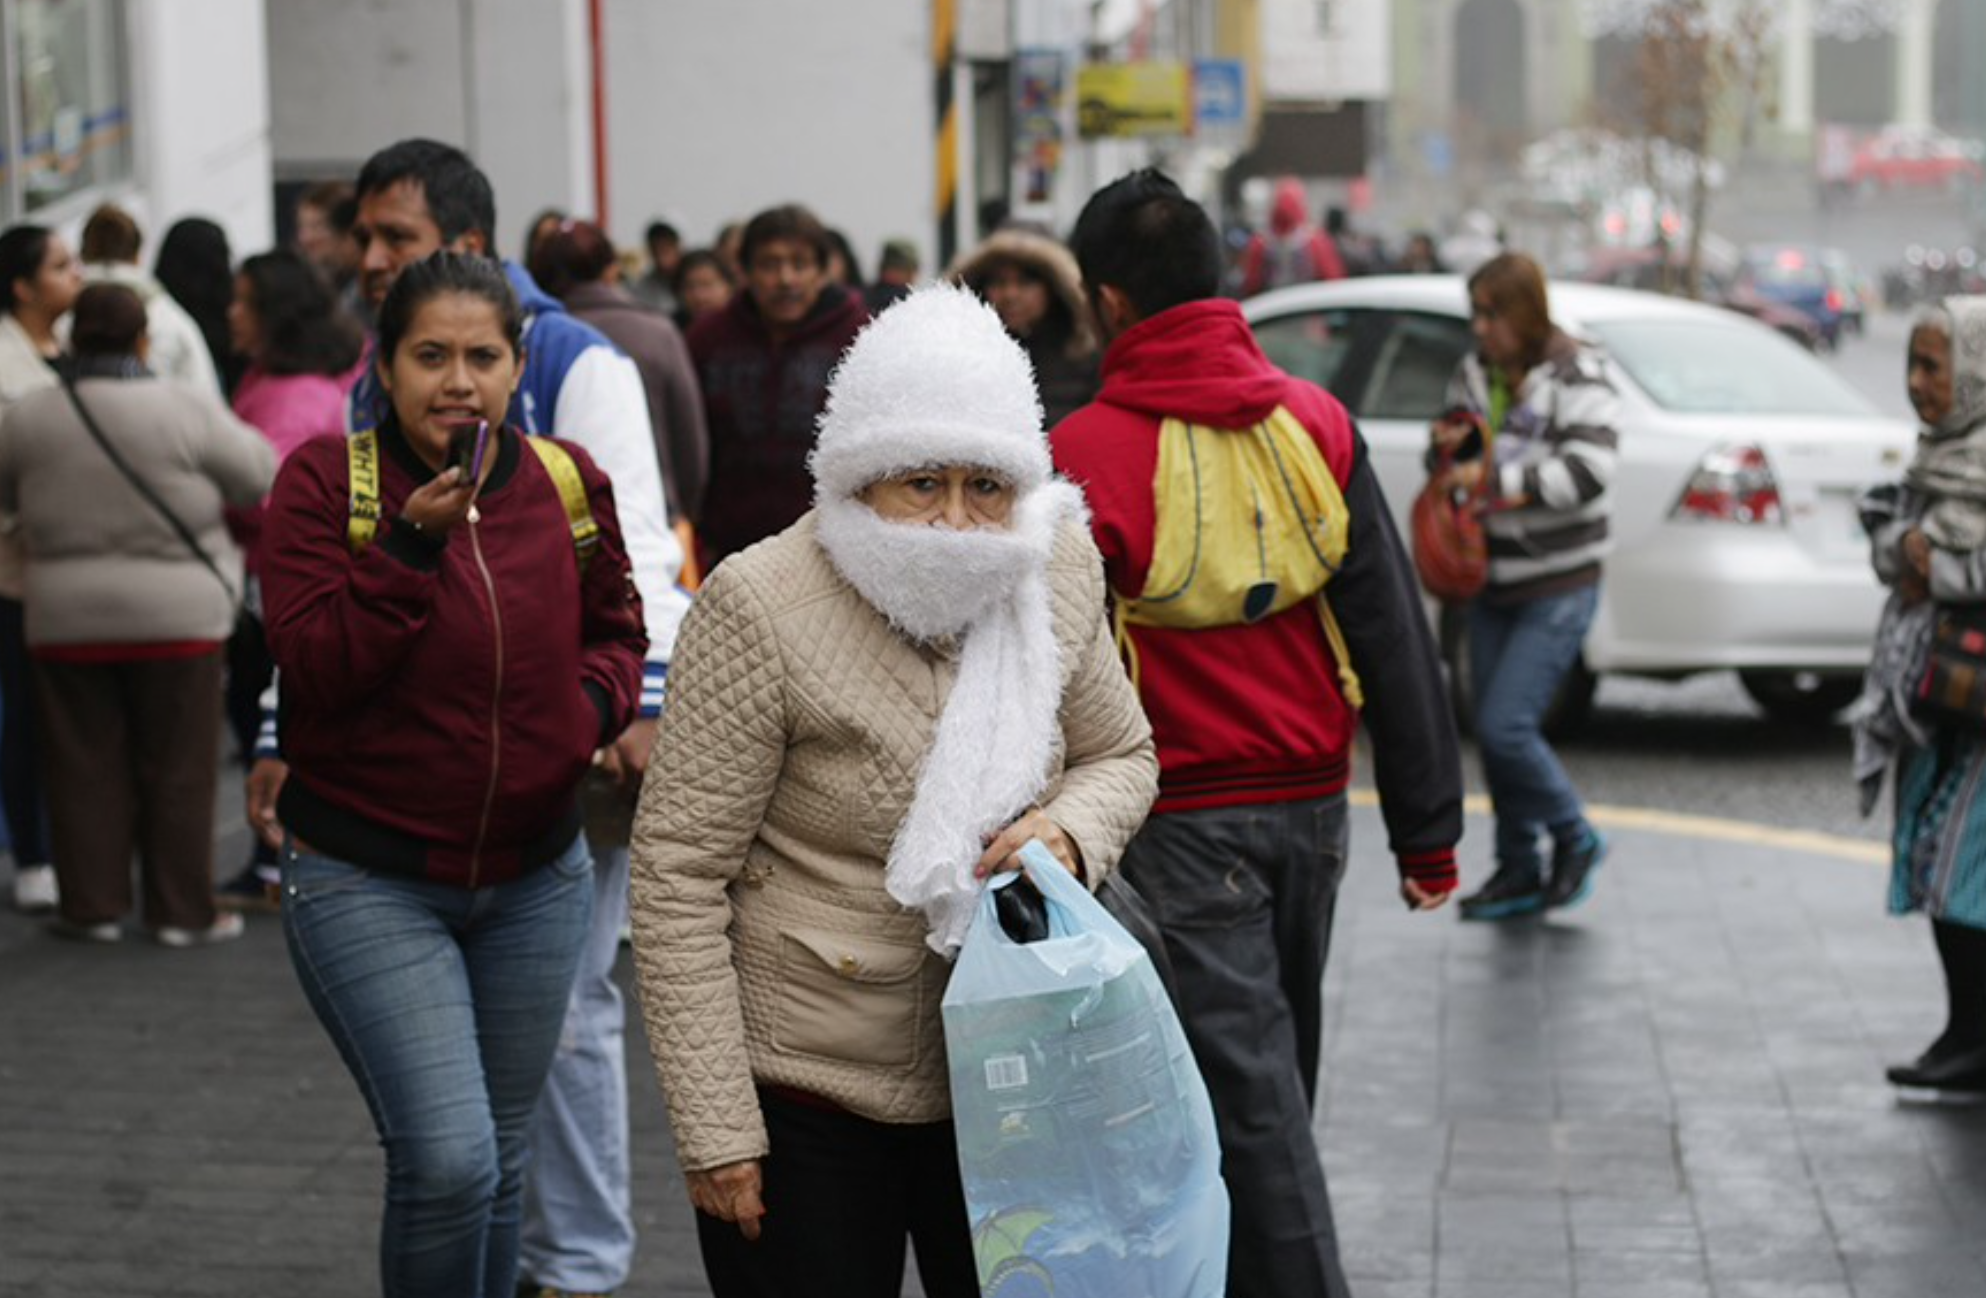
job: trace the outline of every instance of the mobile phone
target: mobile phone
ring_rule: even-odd
[[[462,471],[463,480],[473,485],[480,479],[488,443],[489,421],[480,419],[472,425],[459,425],[451,437],[447,462]]]

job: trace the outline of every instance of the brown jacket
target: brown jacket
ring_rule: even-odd
[[[926,946],[924,917],[901,907],[884,891],[884,867],[956,671],[949,654],[902,638],[835,570],[817,542],[811,513],[785,532],[733,557],[712,573],[685,622],[634,834],[632,902],[642,1003],[683,1166],[695,1171],[764,1155],[768,1147],[754,1082],[802,1088],[872,1120],[906,1123],[942,1120],[950,1111],[939,1004],[951,967]],[[1063,660],[1062,746],[1042,808],[1079,843],[1092,885],[1113,867],[1153,801],[1158,773],[1148,727],[1105,622],[1102,567],[1085,531],[1071,525],[1059,539],[1050,570],[1054,625]]]

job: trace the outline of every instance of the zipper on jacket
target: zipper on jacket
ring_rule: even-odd
[[[504,663],[501,615],[495,585],[480,545],[478,519],[473,508],[468,523],[472,552],[489,601],[494,638],[495,668],[490,714],[491,742],[490,776],[472,855],[468,886],[473,889],[479,884],[480,856],[486,837],[499,783],[501,738],[500,708],[503,689]]]

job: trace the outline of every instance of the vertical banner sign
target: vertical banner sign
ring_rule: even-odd
[[[1051,49],[1023,49],[1014,58],[1015,147],[1024,177],[1023,196],[1027,203],[1050,203],[1062,160],[1063,140],[1062,118],[1066,96],[1065,63],[1062,51]]]
[[[932,63],[935,123],[935,209],[937,224],[937,265],[948,268],[957,253],[956,207],[959,175],[958,109],[954,99],[953,64],[957,32],[957,0],[932,0]]]

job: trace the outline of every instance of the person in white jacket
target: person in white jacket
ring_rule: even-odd
[[[136,293],[146,308],[146,329],[150,344],[147,365],[150,372],[219,394],[221,382],[199,327],[163,286],[137,263],[144,238],[134,218],[120,207],[107,203],[96,208],[83,227],[80,250],[85,283],[117,283]]]
[[[594,844],[596,894],[592,927],[560,1045],[532,1130],[533,1165],[526,1182],[521,1270],[550,1292],[610,1292],[623,1284],[632,1265],[634,1234],[629,1189],[622,999],[611,975],[627,914],[628,848]],[[689,598],[676,585],[684,555],[670,527],[643,385],[633,362],[538,288],[521,266],[505,264],[525,311],[525,367],[511,407],[511,420],[529,435],[554,435],[582,446],[613,482],[618,517],[643,604],[650,645],[638,721],[597,760],[631,799],[647,766],[667,663]],[[404,268],[440,249],[494,257],[495,200],[488,179],[460,149],[428,139],[409,139],[389,146],[369,158],[357,180],[360,283],[365,298],[377,308]],[[267,716],[247,785],[250,822],[269,842],[281,839],[274,807],[284,773],[272,716]],[[370,364],[350,396],[350,430],[369,429],[385,406],[375,370]]]

